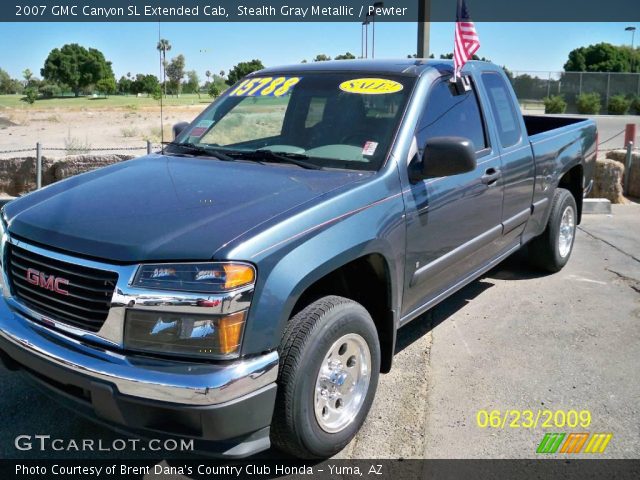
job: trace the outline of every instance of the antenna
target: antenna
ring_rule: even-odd
[[[166,78],[164,77],[163,54],[162,56],[164,46],[161,43],[161,25],[159,20],[158,22],[158,46],[160,47],[159,52],[159,57],[160,69],[159,76],[163,81],[163,86],[166,92]],[[161,151],[164,155],[164,139],[163,116],[163,89],[161,89],[160,94],[160,108],[161,146]]]

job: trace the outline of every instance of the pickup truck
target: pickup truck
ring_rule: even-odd
[[[162,151],[67,179],[10,202],[2,209],[0,351],[5,367],[22,371],[73,409],[109,425],[145,436],[166,435],[199,439],[216,455],[230,458],[250,455],[273,446],[301,458],[326,458],[341,450],[359,432],[372,403],[380,374],[391,370],[397,330],[525,246],[531,263],[550,272],[561,270],[571,255],[584,195],[591,186],[597,147],[595,122],[569,117],[523,116],[504,70],[488,62],[470,62],[453,82],[451,61],[365,60],[326,62],[265,69],[243,79],[205,109],[193,122],[174,126],[175,137]]]

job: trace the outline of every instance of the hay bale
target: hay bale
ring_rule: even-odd
[[[628,187],[625,193],[628,196],[640,198],[640,150],[636,149],[632,151],[632,158],[631,167],[628,172],[629,178]],[[625,164],[626,160],[626,150],[621,149],[608,152],[606,157]]]
[[[604,159],[598,159],[596,162],[593,188],[589,196],[591,198],[603,198],[607,199],[613,203],[626,203],[623,193],[622,181],[624,170],[624,165],[616,160],[606,158]]]

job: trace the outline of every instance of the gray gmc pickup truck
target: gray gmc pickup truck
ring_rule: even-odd
[[[298,457],[329,457],[342,449],[357,434],[372,404],[379,376],[391,369],[398,330],[524,246],[532,263],[548,271],[559,271],[570,258],[584,195],[591,187],[598,140],[594,121],[564,117],[522,116],[508,79],[500,68],[485,62],[470,62],[454,82],[451,62],[414,60],[378,61],[357,60],[297,65],[257,71],[227,91],[192,122],[174,126],[176,137],[160,152],[67,179],[10,202],[2,210],[0,330],[0,354],[5,367],[25,373],[73,408],[110,425],[142,435],[174,435],[206,440],[213,453],[228,457],[247,456],[273,446]]]

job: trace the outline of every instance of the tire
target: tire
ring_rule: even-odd
[[[318,299],[289,320],[279,351],[280,357],[277,397],[271,429],[271,440],[274,446],[287,453],[300,458],[327,458],[339,452],[351,441],[359,430],[367,415],[373,401],[380,371],[380,347],[376,328],[370,314],[359,304],[346,298],[335,296],[329,296]],[[337,361],[330,365],[328,355],[332,352]]]
[[[575,199],[567,189],[557,188],[554,194],[549,219],[544,232],[539,236],[533,239],[529,245],[529,261],[534,267],[551,272],[558,272],[564,267],[570,258],[573,247],[577,222],[577,209]]]

